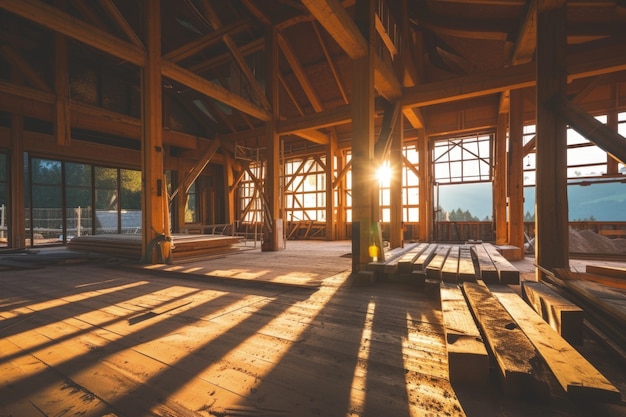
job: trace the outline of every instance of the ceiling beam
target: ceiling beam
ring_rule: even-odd
[[[508,90],[536,86],[536,70],[534,62],[523,64],[501,69],[481,72],[448,80],[434,82],[404,89],[403,107],[420,107],[460,100],[498,93]],[[626,70],[626,56],[623,52],[624,45],[616,45],[606,48],[597,49],[583,53],[568,55],[568,81],[625,70]]]
[[[569,101],[563,95],[558,95],[550,99],[548,103],[549,107],[565,122],[584,137],[595,144],[614,158],[624,164],[626,164],[626,139],[613,129],[594,118],[594,117]]]
[[[356,59],[362,57],[368,54],[369,45],[359,30],[356,24],[350,17],[342,5],[338,0],[301,0],[301,1],[351,59]]]
[[[240,96],[224,88],[173,63],[166,61],[162,61],[162,74],[194,90],[224,103],[244,113],[263,121],[270,121],[270,115],[268,111],[246,100]]]
[[[146,64],[146,54],[143,48],[120,39],[72,16],[53,6],[38,0],[0,0],[0,7],[25,19],[36,23],[107,53],[115,57],[142,67]]]

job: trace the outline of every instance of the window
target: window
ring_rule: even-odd
[[[451,139],[435,142],[433,151],[434,173],[435,180],[439,183],[451,184],[456,183],[476,182],[491,181],[491,143],[492,135],[477,135],[473,136],[455,139]]]

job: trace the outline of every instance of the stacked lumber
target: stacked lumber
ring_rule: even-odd
[[[505,394],[510,397],[538,401],[548,401],[550,396],[549,385],[549,373],[530,340],[503,306],[493,295],[488,288],[480,283],[464,282],[462,287],[469,304],[490,349],[491,353],[495,358]]]
[[[473,246],[474,253],[479,265],[480,274],[482,280],[487,283],[519,284],[519,271],[503,256],[498,251],[496,247],[490,244],[478,244]]]
[[[578,401],[594,401],[617,402],[621,401],[621,393],[606,378],[563,338],[556,332],[527,304],[513,291],[507,286],[499,285],[490,287],[491,291],[535,347],[569,397]]]
[[[141,235],[135,234],[104,234],[102,235],[82,236],[72,238],[67,244],[67,249],[85,252],[91,252],[139,260],[141,256],[141,251],[142,239]]]
[[[560,335],[572,345],[583,345],[584,315],[582,308],[572,302],[542,282],[524,281],[521,287],[521,292],[524,299],[534,310],[538,314]]]
[[[481,385],[487,385],[489,377],[489,357],[484,343],[461,290],[458,285],[442,282],[440,289],[441,304],[446,342],[450,383],[456,384]]]
[[[608,266],[586,265],[586,273],[583,278],[589,280],[611,287],[626,290],[626,268]]]
[[[137,234],[107,234],[105,235],[97,235],[76,237],[69,241],[67,247],[72,250],[97,253],[134,259],[141,259],[142,236]],[[239,242],[241,238],[235,236],[174,234],[172,238],[174,246],[172,252],[174,260],[188,260],[194,258],[207,257],[227,253],[238,250],[234,245]]]

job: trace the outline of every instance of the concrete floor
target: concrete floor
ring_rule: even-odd
[[[507,398],[502,394],[495,372],[488,387],[452,387],[448,380],[446,352],[439,304],[411,283],[378,282],[370,286],[354,286],[350,276],[350,242],[288,242],[286,251],[261,253],[258,248],[209,260],[157,267],[142,267],[125,261],[73,254],[62,249],[42,252],[4,263],[0,254],[0,416],[284,416],[469,416],[484,417],[559,416],[626,416],[626,404],[580,403],[569,400],[556,383],[552,384],[550,403],[537,403]],[[626,371],[590,337],[580,350],[626,397]],[[525,277],[532,277],[532,260],[515,263]]]

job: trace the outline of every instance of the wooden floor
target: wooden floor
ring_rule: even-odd
[[[507,399],[501,392],[496,376],[485,388],[450,386],[439,303],[408,283],[387,282],[355,287],[350,278],[350,242],[288,242],[287,250],[276,252],[245,251],[205,261],[155,268],[144,268],[103,258],[83,258],[60,250],[27,256],[0,271],[0,416],[269,416],[475,416],[479,417],[568,416],[626,416],[626,404],[572,403],[554,384],[548,404]],[[626,395],[626,372],[592,340],[586,340],[582,352]]]

